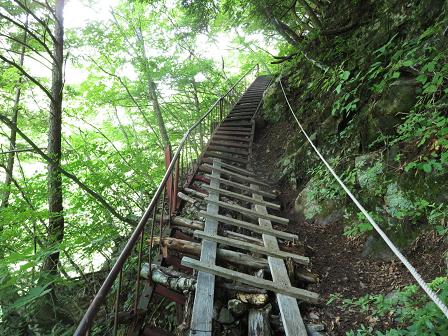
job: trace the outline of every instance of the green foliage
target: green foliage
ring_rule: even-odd
[[[399,326],[399,328],[382,331],[376,331],[373,333],[374,328],[362,326],[361,329],[347,333],[346,336],[355,335],[374,335],[381,336],[410,335],[445,335],[448,331],[448,325],[443,314],[439,309],[421,290],[417,285],[411,285],[399,290],[395,291],[386,297],[382,295],[367,295],[358,299],[349,299],[341,300],[347,309],[355,309],[371,316],[380,318],[384,316],[388,316],[394,319]],[[430,287],[437,292],[440,298],[444,301],[448,298],[448,283],[446,277],[440,277],[435,279],[430,283]]]

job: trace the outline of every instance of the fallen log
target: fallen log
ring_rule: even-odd
[[[151,270],[148,263],[144,263],[141,270],[140,275],[142,278],[147,279],[150,277],[149,272],[151,272],[151,280],[155,283],[178,292],[185,292],[194,291],[196,287],[196,279],[193,278],[183,273],[154,264],[151,264]]]
[[[230,263],[242,266],[259,269],[267,269],[269,268],[267,260],[262,258],[255,257],[242,253],[220,248],[217,248],[217,256],[218,260],[224,261]],[[163,237],[162,240],[162,246],[166,248],[192,255],[199,256],[201,252],[201,244],[189,241],[168,237]],[[158,237],[153,237],[153,244],[159,244],[160,238]]]
[[[260,309],[252,309],[249,311],[248,324],[248,336],[269,336],[272,334],[270,325],[269,314],[272,309],[271,303],[266,305],[266,306]]]

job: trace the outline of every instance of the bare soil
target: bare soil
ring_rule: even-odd
[[[327,304],[332,294],[340,294],[341,298],[358,298],[367,294],[387,294],[404,286],[415,283],[411,275],[399,261],[394,259],[387,261],[370,258],[365,258],[361,256],[366,237],[351,238],[343,235],[343,224],[339,222],[325,226],[298,220],[294,212],[294,202],[299,190],[295,190],[289,185],[279,182],[278,188],[281,193],[279,197],[282,205],[281,215],[290,219],[288,230],[299,235],[299,240],[315,250],[314,255],[309,256],[311,260],[309,269],[319,276],[319,282],[306,288],[320,294],[324,303],[320,306],[312,306],[306,305],[301,308],[304,321],[311,323],[321,323],[325,325],[327,335],[343,335],[350,330],[356,330],[362,325],[371,326],[376,330],[384,330],[395,326],[394,321],[389,315],[378,320],[351,308],[344,307],[341,300],[336,300],[331,303]],[[277,164],[283,153],[285,145],[292,132],[297,132],[290,123],[278,123],[269,125],[262,122],[258,124],[255,140],[253,158],[257,173],[273,182],[274,171],[278,168]],[[446,274],[446,267],[443,256],[448,247],[446,240],[430,231],[420,235],[411,246],[403,251],[425,280],[429,281],[438,276]]]

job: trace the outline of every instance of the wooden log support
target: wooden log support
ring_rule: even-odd
[[[260,234],[267,234],[287,240],[291,240],[298,239],[298,236],[294,234],[277,230],[270,228],[262,227],[258,225],[228,217],[227,216],[211,214],[205,211],[200,211],[198,215],[205,217],[211,217],[223,223],[238,227],[247,229]]]
[[[307,332],[303,321],[300,312],[297,302],[292,295],[288,295],[287,293],[277,293],[277,300],[286,336],[307,336]],[[285,263],[282,259],[270,256],[269,255],[268,260],[273,281],[277,283],[282,283],[287,286],[290,285],[290,281]],[[279,250],[277,239],[270,235],[263,234],[262,236],[266,248],[273,250]],[[258,220],[261,227],[272,228],[271,221],[261,218]],[[265,214],[267,213],[266,208],[261,205],[255,205],[255,211]],[[254,193],[253,196],[255,199],[262,200],[262,196],[258,194]],[[318,300],[318,294],[314,293],[315,304]],[[257,185],[251,185],[255,190],[259,188]]]
[[[202,272],[207,272],[214,275],[239,282],[259,288],[263,288],[271,291],[289,296],[307,302],[315,304],[319,304],[319,298],[318,294],[302,289],[284,285],[281,283],[258,278],[257,277],[214,265],[212,265],[187,257],[183,257],[181,262],[184,266],[192,268]],[[199,290],[199,283],[197,287]]]
[[[141,278],[147,279],[151,278],[154,283],[159,284],[165,287],[178,292],[190,291],[194,291],[196,287],[196,279],[192,278],[186,274],[182,273],[154,264],[151,265],[151,274],[149,274],[150,269],[148,263],[144,263],[142,267],[140,274]]]
[[[272,306],[269,304],[264,307],[259,309],[255,309],[253,308],[249,310],[248,321],[248,336],[272,336],[269,318],[270,311],[272,310]]]
[[[199,198],[204,198],[208,196],[208,194],[204,193],[201,192],[194,189],[188,188],[184,188],[184,191],[191,195],[192,195]]]
[[[220,244],[224,244],[230,246],[265,255],[284,259],[289,258],[293,259],[294,261],[303,265],[309,264],[309,258],[291,253],[278,250],[272,250],[263,246],[258,245],[242,241],[216,235],[217,234],[209,234],[198,230],[194,232],[194,236],[203,240],[213,241]]]
[[[241,206],[220,201],[216,201],[208,197],[204,199],[210,203],[214,203],[223,208],[239,212],[244,215],[249,217],[256,218],[261,218],[270,220],[270,221],[285,225],[289,224],[289,219],[269,214],[255,211],[255,210],[245,208]]]
[[[232,263],[231,264],[257,269],[264,269],[268,268],[268,264],[266,259],[262,258],[255,257],[250,255],[226,249],[218,248],[217,251],[217,259],[222,262]],[[168,237],[164,237],[166,238],[162,238],[162,246],[166,247],[168,250],[172,250],[184,253],[190,255],[195,256],[199,256],[201,252],[201,244],[189,241]],[[160,239],[159,237],[154,237],[154,243],[157,244],[159,243]]]

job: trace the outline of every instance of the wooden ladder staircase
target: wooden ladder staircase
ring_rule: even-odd
[[[313,304],[319,303],[318,294],[291,285],[285,261],[292,261],[306,266],[310,261],[307,257],[280,250],[279,241],[295,241],[299,236],[274,228],[272,224],[286,226],[290,220],[271,213],[280,209],[279,205],[275,203],[276,193],[269,184],[257,177],[251,164],[252,145],[254,140],[255,124],[254,117],[261,107],[263,93],[270,81],[269,77],[259,76],[247,90],[224,121],[215,129],[194,173],[178,197],[198,208],[197,216],[193,219],[187,219],[181,215],[172,219],[172,224],[176,229],[173,237],[165,240],[165,244],[189,244],[195,246],[196,250],[173,257],[165,250],[163,263],[184,271],[193,269],[197,271],[196,286],[189,324],[189,335],[209,335],[216,334],[214,330],[214,306],[216,299],[218,281],[248,289],[252,288],[275,293],[276,301],[285,334],[289,336],[303,336],[308,334],[301,316],[298,300]],[[271,335],[264,310],[251,308],[248,315],[247,335]],[[169,298],[182,305],[187,305],[185,297],[159,285],[155,292]],[[149,328],[143,333],[147,335],[161,335],[160,331]],[[200,256],[199,260],[191,257],[196,253]],[[258,268],[265,271],[255,274]],[[264,272],[269,279],[262,278]]]

